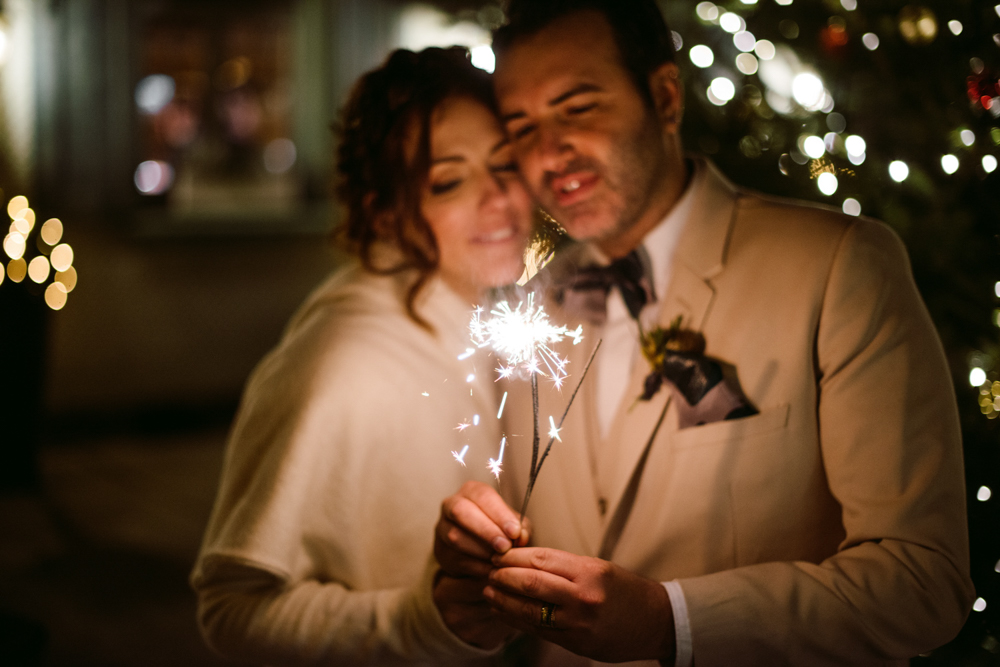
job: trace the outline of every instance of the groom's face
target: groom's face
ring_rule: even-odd
[[[668,175],[661,127],[656,114],[635,85],[624,65],[611,29],[603,15],[589,9],[560,18],[537,33],[514,43],[498,61],[495,82],[502,118],[526,181],[538,201],[574,238],[614,244],[649,217],[663,215],[656,207],[664,178]]]

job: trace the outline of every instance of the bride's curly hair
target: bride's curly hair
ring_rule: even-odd
[[[490,74],[472,66],[468,50],[462,47],[445,48],[429,48],[418,53],[400,49],[393,52],[382,66],[364,75],[354,86],[339,123],[340,139],[337,166],[337,193],[346,210],[346,217],[339,233],[340,239],[347,249],[358,256],[367,270],[384,275],[415,269],[417,277],[407,293],[406,307],[410,317],[426,327],[413,305],[420,291],[439,264],[438,245],[430,226],[421,213],[421,197],[430,168],[430,128],[433,111],[445,100],[454,97],[468,97],[497,112]],[[381,265],[375,251],[377,244],[387,244],[399,250],[399,258],[387,265]]]

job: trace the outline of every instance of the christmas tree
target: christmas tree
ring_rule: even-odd
[[[885,0],[735,0],[719,3],[660,2],[672,30],[686,84],[685,145],[710,156],[735,182],[770,193],[810,200],[883,220],[900,234],[909,250],[915,277],[940,333],[953,375],[962,421],[966,461],[973,576],[978,598],[967,624],[954,642],[914,661],[920,664],[1000,665],[1000,497],[989,497],[1000,488],[1000,300],[1000,227],[998,220],[1000,132],[1000,5],[976,0],[941,0],[914,4]]]

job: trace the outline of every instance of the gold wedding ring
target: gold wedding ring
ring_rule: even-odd
[[[554,613],[556,605],[549,603],[543,603],[541,607],[540,625],[544,627],[555,627],[554,618]]]

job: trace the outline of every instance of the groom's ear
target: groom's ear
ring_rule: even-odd
[[[666,131],[672,133],[678,133],[683,115],[684,99],[683,101],[684,90],[679,74],[679,69],[675,63],[670,62],[659,65],[649,76],[649,85],[655,112],[662,128]]]

